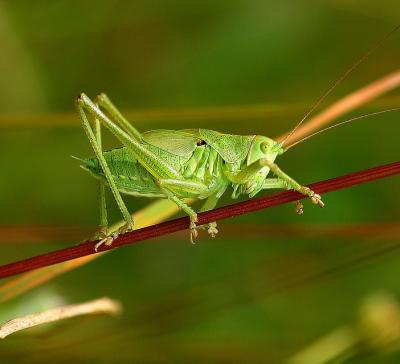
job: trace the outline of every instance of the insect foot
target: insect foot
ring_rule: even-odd
[[[297,200],[296,202],[295,200],[295,211],[297,214],[302,215],[304,212],[303,207],[304,209],[304,207],[301,201]]]
[[[103,244],[107,246],[111,246],[114,240],[120,235],[124,234],[133,230],[133,225],[131,224],[125,224],[116,231],[113,233],[109,235],[107,235],[96,243],[95,248],[96,253],[98,250]]]
[[[100,226],[99,230],[95,232],[94,236],[89,240],[97,241],[95,240],[101,240],[107,238],[108,234],[107,233],[107,227],[103,226]]]
[[[320,207],[324,207],[324,204],[320,195],[315,193],[314,191],[311,191],[312,195],[310,195],[311,200],[314,204],[318,204]]]
[[[301,186],[298,191],[303,194],[311,198],[312,203],[317,204],[321,207],[324,207],[324,204],[320,195],[311,190],[310,188]]]
[[[191,229],[190,236],[190,240],[191,244],[195,244],[195,240],[198,236],[197,226],[196,224],[197,220],[197,216],[192,217],[191,215],[190,220],[190,231]]]
[[[205,230],[207,230],[208,234],[213,238],[218,234],[217,223],[215,222],[211,222],[211,223],[203,225],[198,226],[198,228]]]
[[[215,237],[218,233],[217,224],[215,221],[208,224],[208,231],[207,229],[209,236],[210,234],[212,238],[216,238]]]
[[[102,239],[97,243],[96,242],[95,249],[96,253],[100,247],[104,244],[104,245],[108,246],[112,245],[112,243],[117,237],[116,233],[114,233]]]

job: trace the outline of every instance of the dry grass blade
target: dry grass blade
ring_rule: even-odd
[[[120,313],[122,309],[121,304],[117,301],[106,297],[95,300],[79,304],[69,305],[51,309],[41,312],[13,319],[0,326],[0,338],[3,339],[12,333],[43,324],[57,321],[77,316],[96,314],[106,314],[115,315]]]
[[[390,91],[400,86],[400,70],[399,70],[387,75],[356,91],[346,96],[333,104],[298,128],[294,134],[288,138],[287,143],[288,146],[317,130],[341,116],[369,102],[385,93]],[[283,140],[287,134],[279,136],[278,140]]]

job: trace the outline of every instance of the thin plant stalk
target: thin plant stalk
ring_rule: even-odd
[[[198,214],[198,223],[200,225],[268,208],[289,202],[293,202],[306,197],[295,191],[287,191],[270,195],[233,204]],[[95,247],[98,241],[90,241],[85,243],[12,263],[6,264],[0,267],[0,279],[47,266],[74,259],[84,256],[96,254]],[[317,193],[321,194],[342,189],[356,185],[395,175],[400,174],[400,161],[381,166],[320,182],[314,183],[308,186]],[[120,236],[115,240],[111,246],[102,245],[99,251],[105,251],[117,248],[125,245],[139,242],[175,232],[187,229],[189,225],[189,217],[181,218],[143,228]]]

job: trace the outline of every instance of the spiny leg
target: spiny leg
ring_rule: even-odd
[[[243,169],[236,173],[237,172],[225,172],[225,173],[231,182],[238,184],[244,184],[247,182],[265,166],[259,161],[261,160],[257,160]]]
[[[290,185],[284,180],[279,178],[267,178],[266,180],[265,178],[263,185],[263,189],[291,189]],[[296,201],[295,202],[295,209],[296,213],[300,215],[303,214],[303,204],[298,200]]]
[[[100,229],[99,234],[95,235],[96,240],[98,238],[99,242],[95,246],[96,252],[100,246],[104,244],[109,247],[115,239],[121,234],[133,229],[133,220],[131,225],[127,223],[111,234],[108,233],[108,220],[107,216],[105,184],[103,180],[99,179],[99,191],[100,225]],[[97,118],[94,120],[95,126],[95,134],[98,145],[100,150],[102,151],[101,126],[100,122]]]
[[[185,212],[189,215],[190,219],[190,231],[191,229],[190,240],[193,245],[198,235],[197,228],[197,213],[190,207],[186,203],[176,196],[175,192],[178,191],[185,193],[193,194],[198,195],[204,193],[207,189],[206,185],[202,183],[193,181],[189,181],[173,179],[159,179],[157,182],[161,190],[168,198],[174,202]]]
[[[280,180],[284,181],[285,186],[280,186],[279,184],[275,187],[268,187],[271,188],[288,188],[293,189],[307,196],[309,196],[314,204],[319,204],[322,208],[324,205],[320,196],[313,191],[307,187],[301,185],[285,173],[273,162],[272,162],[267,159],[263,158],[259,160],[254,162],[238,173],[227,173],[228,177],[232,182],[240,184],[246,183],[251,177],[264,167],[268,167]]]
[[[203,212],[213,210],[217,204],[220,197],[220,195],[216,194],[215,194],[208,197],[203,205],[200,209],[199,212]],[[218,232],[216,220],[205,225],[200,226],[200,228],[206,227],[207,228],[207,232],[211,235],[212,238],[214,238]]]
[[[172,193],[177,190],[181,192],[187,193],[191,193],[197,195],[201,195],[207,192],[207,186],[202,183],[198,182],[181,180],[169,179],[162,179],[158,181],[160,187],[165,187]],[[227,187],[226,184],[221,190],[214,194],[208,197],[203,205],[198,212],[208,211],[214,209],[219,199],[225,191]],[[210,235],[214,238],[218,232],[217,228],[217,224],[215,221],[207,224],[207,230]],[[196,225],[192,225],[191,230],[191,243],[196,238],[198,234],[196,230]],[[204,228],[203,224],[200,228]]]
[[[108,223],[106,203],[105,189],[105,185],[104,181],[100,179],[99,182],[99,197],[100,219],[100,223],[99,240],[105,239],[108,235]],[[99,120],[95,118],[95,134],[96,140],[100,150],[102,150],[101,128]]]
[[[160,188],[161,190],[166,196],[169,199],[173,202],[180,208],[188,215],[189,215],[190,221],[190,225],[189,227],[191,232],[190,237],[190,241],[193,245],[195,242],[193,241],[197,238],[198,234],[197,230],[197,226],[196,224],[198,220],[197,218],[197,214],[194,210],[167,188],[166,187],[162,187],[161,182],[160,180]]]
[[[281,178],[269,178],[264,181],[263,189],[294,189],[299,191],[303,193],[307,189],[314,195],[315,201],[313,200],[314,204],[317,198],[318,198],[323,207],[323,205],[320,196],[315,194],[314,192],[305,187],[303,187],[280,170],[278,170],[282,173],[275,173]],[[243,184],[250,180],[253,176],[266,166],[275,172],[277,165],[265,159],[261,159],[254,162],[236,174],[232,173],[228,173],[229,178],[233,183]],[[299,215],[303,213],[303,206],[300,201],[296,201],[296,211]],[[304,189],[302,191],[298,190],[298,188]],[[305,193],[305,194],[310,196],[309,194]],[[271,164],[273,165],[271,169]]]
[[[264,180],[263,185],[263,189],[288,189],[289,185],[288,184],[285,180],[278,178],[268,178]]]
[[[219,191],[218,191],[214,194],[208,197],[204,204],[203,205],[200,210],[200,212],[209,211],[214,209],[222,195],[224,194],[229,184],[230,183],[225,183],[227,184],[222,185]],[[217,225],[216,221],[214,221],[207,224],[207,230],[213,239],[214,238],[218,232]]]
[[[111,101],[105,93],[102,93],[97,96],[95,100],[98,106],[102,107],[111,117],[118,124],[129,134],[133,137],[140,141],[141,141],[142,137],[140,132],[130,123],[128,121]]]
[[[158,180],[158,184],[162,187],[168,188],[171,192],[175,191],[186,194],[201,195],[207,192],[207,186],[200,182],[193,181],[189,181],[182,179],[162,178]]]
[[[295,190],[309,197],[314,204],[319,204],[322,208],[324,205],[320,195],[316,193],[309,188],[301,185],[285,173],[274,163],[266,159],[260,159],[260,163],[265,166],[269,167],[272,172],[277,176],[288,184],[290,188]]]
[[[90,143],[101,166],[104,174],[107,180],[109,186],[120,209],[126,223],[124,226],[115,233],[108,237],[100,241],[95,247],[96,251],[101,244],[105,243],[109,246],[112,242],[119,234],[133,229],[133,220],[125,205],[119,192],[117,188],[109,168],[105,160],[101,149],[98,144],[95,136],[88,120],[84,111],[82,107],[78,103],[78,109],[81,119],[83,127],[88,137]]]

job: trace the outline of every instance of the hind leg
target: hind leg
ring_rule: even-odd
[[[108,184],[120,209],[126,223],[125,225],[116,232],[110,235],[106,234],[107,236],[98,243],[95,248],[97,250],[100,245],[104,244],[110,245],[115,238],[120,234],[133,229],[133,220],[124,203],[107,164],[102,153],[101,144],[99,144],[97,139],[88,120],[84,111],[80,105],[78,105],[78,109],[81,119],[82,125],[88,137],[89,141],[102,168]],[[100,187],[101,219],[101,224],[106,224],[107,222],[106,216],[105,195],[104,186]],[[95,128],[97,129],[96,135],[99,136],[100,132],[99,128]]]
[[[123,128],[126,132],[137,140],[141,142],[142,137],[140,132],[130,123],[126,119],[117,108],[111,101],[105,93],[101,93],[96,97],[95,102],[96,100],[96,105],[101,107],[109,114],[113,121],[114,121]]]
[[[108,237],[108,225],[107,210],[106,203],[105,188],[105,184],[103,180],[99,180],[99,198],[100,220],[98,236],[99,240],[102,240]],[[95,135],[97,143],[100,149],[102,149],[101,132],[101,126],[99,121],[95,118]]]

